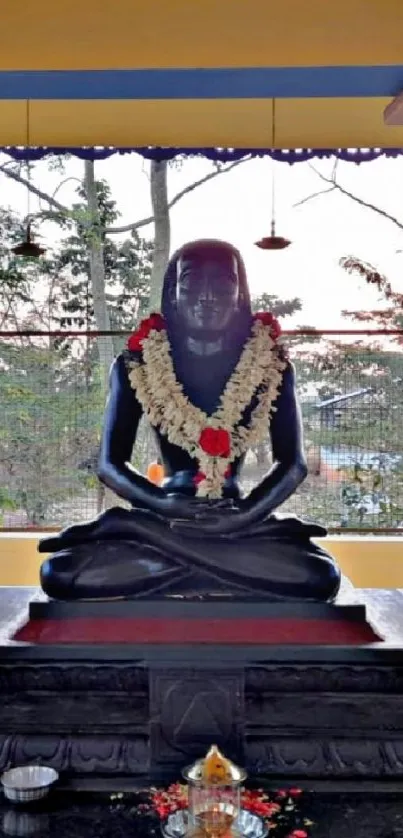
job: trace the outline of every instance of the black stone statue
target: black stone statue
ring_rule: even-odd
[[[131,361],[140,355],[126,350],[115,360],[111,372],[109,397],[106,409],[98,475],[103,483],[131,504],[131,509],[111,508],[89,523],[71,526],[56,536],[41,540],[38,551],[53,554],[41,564],[41,587],[52,599],[69,600],[181,595],[186,597],[220,595],[286,600],[333,601],[340,586],[340,573],[332,558],[310,538],[327,535],[322,527],[302,522],[295,517],[277,518],[272,513],[297,490],[307,473],[293,367],[285,356],[274,411],[267,416],[273,454],[273,466],[261,481],[246,497],[241,497],[238,481],[244,455],[232,460],[225,474],[221,498],[199,497],[197,483],[200,476],[199,462],[176,439],[174,444],[157,424],[154,429],[167,477],[159,488],[129,465],[144,407],[129,378]],[[215,241],[199,241],[183,247],[171,258],[164,280],[162,310],[175,375],[190,403],[211,417],[252,333],[253,320],[244,265],[239,253],[230,245]],[[244,409],[241,422],[247,428],[259,394]],[[273,352],[285,352],[275,345]]]

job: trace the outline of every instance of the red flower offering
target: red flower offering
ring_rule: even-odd
[[[229,432],[223,429],[205,428],[201,433],[199,440],[199,444],[203,451],[210,456],[228,458],[231,450],[231,440]]]
[[[151,331],[163,331],[165,328],[165,322],[163,316],[157,313],[153,313],[141,322],[138,328],[129,338],[127,344],[129,350],[135,352],[141,351],[143,347],[143,340],[147,338],[150,335]]]
[[[274,341],[278,340],[281,334],[281,328],[280,324],[273,314],[269,312],[259,312],[254,315],[254,321],[260,321],[264,325],[270,328],[271,336]]]

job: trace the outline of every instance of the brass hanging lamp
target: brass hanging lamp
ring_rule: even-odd
[[[30,162],[27,158],[27,209],[25,235],[22,242],[16,245],[12,250],[14,254],[25,258],[36,259],[43,255],[47,251],[41,247],[33,240],[32,227],[32,220],[30,208],[30,181],[31,177]],[[26,146],[28,150],[30,146],[30,101],[26,99]]]
[[[254,244],[262,250],[282,250],[288,247],[291,243],[291,241],[281,236],[276,235],[275,206],[276,199],[275,188],[275,162],[272,156],[271,160],[272,172],[272,211],[271,232],[269,236],[264,237]],[[275,133],[276,121],[276,101],[273,97],[272,102],[272,153],[276,146],[276,137]]]

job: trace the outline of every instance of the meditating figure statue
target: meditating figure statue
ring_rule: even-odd
[[[291,517],[277,518],[273,513],[300,485],[307,473],[293,367],[279,341],[279,325],[271,313],[252,314],[245,269],[240,254],[230,244],[203,239],[184,246],[171,258],[165,275],[162,297],[162,314],[150,315],[130,338],[126,350],[116,358],[111,370],[110,392],[105,415],[98,474],[101,481],[131,505],[131,509],[110,508],[92,522],[72,526],[40,542],[39,552],[54,553],[41,564],[41,587],[50,597],[62,600],[182,596],[191,598],[221,595],[276,600],[333,601],[340,586],[340,573],[332,558],[310,539],[327,534],[322,527]],[[144,413],[155,433],[165,473],[162,486],[154,485],[130,465],[140,419]],[[274,464],[256,487],[242,498],[238,478],[248,449],[266,439],[269,432]]]

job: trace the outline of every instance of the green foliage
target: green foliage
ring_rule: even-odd
[[[0,486],[7,487],[0,490],[0,513],[3,517],[12,510],[23,510],[27,524],[40,526],[64,520],[66,505],[96,489],[97,483],[94,470],[99,442],[103,410],[103,399],[94,341],[79,339],[28,337],[0,338],[0,396],[3,407],[0,428]],[[33,262],[13,255],[12,248],[24,234],[23,220],[11,210],[0,207],[0,328],[41,330],[95,327],[90,285],[85,202],[83,192],[79,190],[81,202],[73,208],[72,218],[54,217],[62,235],[56,247],[47,249],[46,256]],[[113,329],[130,329],[148,302],[151,258],[151,245],[136,234],[126,239],[104,241],[106,291]],[[118,214],[107,183],[97,183],[102,224],[109,225],[117,219]]]
[[[2,367],[0,374],[0,397],[3,409],[0,437],[0,466],[1,482],[9,487],[7,500],[15,508],[23,509],[28,523],[35,525],[44,525],[57,515],[58,507],[74,493],[82,493],[86,478],[79,466],[91,449],[98,444],[102,411],[98,388],[95,383],[88,387],[80,361],[70,360],[68,364],[59,364],[57,354],[42,347],[23,345],[17,346],[1,341],[0,348]]]
[[[65,236],[54,255],[58,265],[59,274],[61,311],[57,317],[60,327],[80,327],[95,328],[88,249],[88,240],[91,235],[98,235],[102,237],[106,286],[106,295],[112,330],[130,330],[138,319],[145,314],[149,298],[152,255],[152,242],[142,239],[135,230],[131,236],[124,239],[110,238],[87,226],[90,219],[86,206],[84,189],[79,187],[77,196],[83,200],[72,207],[72,217],[61,222]],[[101,228],[110,226],[118,219],[119,215],[108,184],[103,180],[96,183],[97,189]]]
[[[388,463],[382,455],[375,457],[373,462],[364,465],[359,461],[355,462],[345,475],[341,488],[342,514],[342,525],[350,527],[359,526],[393,528],[403,526],[403,508],[401,504],[395,502],[391,490],[391,481],[393,484],[393,488],[398,490],[400,498],[403,487],[403,474],[401,467]]]
[[[297,298],[284,301],[280,299],[275,295],[263,293],[253,298],[252,304],[253,311],[269,311],[275,316],[281,318],[291,316],[296,312],[301,310],[302,306],[301,300]]]

